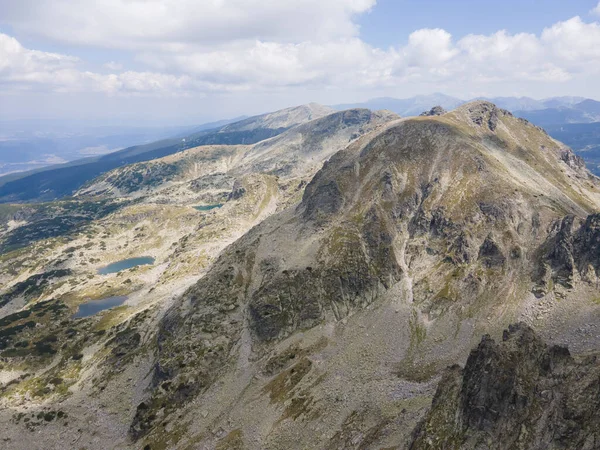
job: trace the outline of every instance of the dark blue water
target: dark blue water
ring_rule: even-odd
[[[195,209],[199,211],[209,211],[218,208],[220,208],[224,205],[222,204],[215,204],[213,205],[206,205],[194,206],[194,210]]]
[[[101,311],[122,305],[128,298],[125,296],[116,296],[114,297],[110,297],[100,300],[90,300],[89,302],[79,305],[77,312],[73,316],[73,318],[82,318],[91,316]]]
[[[119,261],[108,265],[102,268],[98,269],[98,274],[102,275],[119,272],[123,270],[142,265],[149,265],[154,264],[155,259],[151,257],[137,257]]]

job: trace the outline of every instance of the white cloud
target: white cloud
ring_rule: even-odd
[[[503,30],[490,35],[468,35],[458,41],[457,46],[461,52],[461,64],[465,64],[474,80],[485,81],[500,81],[506,79],[549,81],[559,82],[568,80],[570,76],[566,71],[555,65],[543,43],[534,34],[520,33],[512,35]]]
[[[111,71],[119,71],[123,69],[123,65],[114,61],[110,61],[102,65],[104,68]]]
[[[444,64],[457,55],[458,51],[453,45],[451,34],[441,29],[420,29],[410,34],[408,41],[408,45],[404,48],[404,55],[405,61],[409,66],[422,67],[438,67]]]
[[[580,17],[575,17],[571,19],[563,22],[559,22],[544,30],[541,36],[541,40],[553,56],[569,63],[575,63],[577,66],[600,62],[600,24],[596,22],[590,23],[584,23]]]
[[[82,62],[71,56],[26,49],[13,38],[0,33],[0,83],[15,89],[36,88],[63,91],[90,91],[114,94],[155,94],[182,95],[226,91],[279,91],[300,86],[328,89],[372,89],[412,82],[431,85],[442,91],[446,82],[482,86],[492,83],[527,82],[560,83],[570,80],[587,79],[600,73],[600,23],[585,23],[579,16],[550,26],[539,35],[528,33],[512,34],[503,30],[488,35],[470,34],[458,39],[443,29],[422,29],[414,31],[395,47],[383,49],[369,45],[358,37],[354,16],[367,11],[375,4],[375,0],[297,0],[293,2],[269,0],[208,0],[201,2],[189,0],[174,0],[167,5],[163,0],[107,0],[92,3],[63,0],[36,0],[36,14],[26,7],[34,0],[23,0],[3,6],[12,26],[20,30],[34,29],[48,38],[91,45],[129,49],[136,63],[145,66],[145,71],[130,71],[112,60],[104,64],[103,69],[113,72],[109,75],[81,70]],[[82,4],[90,11],[81,13]]]
[[[482,35],[468,35],[460,40],[458,43],[459,48],[463,51],[470,60],[477,62],[502,62],[506,64],[525,64],[533,60],[538,61],[543,51],[540,43],[535,35],[523,33],[512,35],[503,30],[488,36]]]
[[[344,84],[355,83],[361,84],[367,81],[366,77],[381,79],[378,73],[391,68],[397,55],[393,51],[385,52],[375,49],[356,38],[352,38],[322,43],[305,42],[297,44],[292,44],[258,41],[234,45],[217,51],[206,51],[197,50],[189,53],[145,53],[139,56],[138,60],[160,70],[170,69],[187,73],[208,81],[247,89],[261,87],[275,87],[291,86],[303,84],[324,85],[338,84],[341,80],[347,80]],[[356,78],[360,72],[360,80]]]
[[[64,42],[105,47],[133,49],[168,48],[188,43],[211,46],[234,40],[254,40],[295,42],[308,39],[324,40],[355,35],[358,31],[352,16],[368,11],[375,4],[375,0],[297,0],[291,1],[269,0],[88,0],[21,0],[6,2],[2,7],[3,20],[11,25],[14,29]]]
[[[24,47],[13,37],[0,33],[0,85],[8,86],[17,91],[25,89],[29,90],[36,89],[64,92],[93,91],[113,94],[118,93],[183,93],[191,91],[211,89],[209,84],[199,82],[186,75],[177,76],[166,74],[147,72],[126,72],[119,74],[103,75],[78,69],[79,59],[65,55],[31,50]]]
[[[600,1],[597,6],[590,11],[591,14],[593,15],[600,16]]]
[[[597,23],[585,24],[578,17],[549,27],[539,36],[527,33],[511,34],[503,30],[489,35],[468,35],[457,41],[446,31],[441,29],[423,29],[410,33],[407,44],[385,50],[373,47],[356,37],[318,42],[287,43],[256,41],[238,41],[227,45],[223,44],[216,50],[206,50],[202,47],[189,45],[182,51],[147,51],[139,54],[137,60],[159,70],[171,70],[204,80],[239,89],[272,89],[302,85],[325,87],[356,88],[390,86],[398,83],[419,81],[434,83],[450,80],[484,83],[513,80],[536,81],[555,83],[569,80],[577,73],[595,73],[600,67],[600,61],[596,55],[600,50],[600,36]],[[577,46],[577,51],[568,50]]]
[[[78,62],[77,58],[59,54],[26,49],[15,39],[7,35],[0,33],[0,73],[3,78],[18,80],[24,76],[32,77],[37,73],[51,71],[58,72],[74,66]]]

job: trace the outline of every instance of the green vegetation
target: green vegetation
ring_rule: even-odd
[[[8,233],[0,242],[0,254],[10,252],[35,242],[52,238],[69,236],[93,221],[109,215],[126,205],[128,203],[121,203],[110,200],[86,201],[67,200],[27,206],[35,211],[29,216],[26,224],[16,228]]]
[[[23,297],[27,300],[41,296],[48,286],[57,279],[66,277],[71,275],[72,271],[68,269],[58,269],[34,275],[22,282],[17,283],[10,288],[8,292],[0,295],[0,308],[18,297]]]

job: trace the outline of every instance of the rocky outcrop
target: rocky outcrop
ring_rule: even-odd
[[[439,106],[434,106],[433,108],[420,114],[420,116],[440,116],[447,113],[447,112],[443,107]]]
[[[217,172],[200,177],[191,181],[189,188],[195,192],[201,192],[205,190],[230,190],[235,189],[235,179],[225,173]]]
[[[529,449],[572,449],[591,450],[600,448],[600,361],[595,356],[574,360],[567,348],[558,346],[549,347],[526,324],[520,323],[509,327],[504,333],[502,342],[497,343],[488,335],[483,337],[478,347],[471,352],[464,369],[454,366],[447,370],[439,385],[430,410],[422,423],[415,430],[410,450],[433,449]]]
[[[581,275],[589,279],[594,277],[598,278],[600,275],[600,214],[588,215],[583,225],[578,230],[573,242],[574,256],[574,260]]]
[[[231,191],[228,197],[228,200],[237,200],[241,198],[246,194],[246,190],[241,181],[236,179],[234,183]]]
[[[538,267],[534,274],[534,279],[538,286],[546,286],[550,280],[568,288],[572,287],[575,277],[579,278],[589,282],[597,283],[597,279],[600,275],[600,214],[591,214],[585,220],[569,215],[554,223],[548,237],[539,250],[540,256]]]
[[[481,127],[486,126],[490,131],[494,132],[499,122],[499,118],[508,116],[512,117],[512,114],[508,111],[499,108],[490,102],[482,101],[475,101],[462,106],[459,109],[466,111],[471,121],[475,124]]]
[[[491,235],[488,235],[479,250],[479,254],[478,259],[482,262],[485,267],[490,268],[498,266],[503,266],[506,260],[506,258],[499,247],[494,241]]]
[[[580,170],[585,168],[585,162],[583,158],[575,154],[571,149],[567,148],[562,148],[560,154],[561,160],[566,163],[569,167],[576,169],[580,169]]]

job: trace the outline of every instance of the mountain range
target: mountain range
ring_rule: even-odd
[[[155,145],[129,149],[108,162],[97,159],[12,180],[2,185],[4,200],[20,199],[0,206],[0,436],[9,448],[58,447],[172,449],[315,449],[593,448],[598,439],[598,358],[600,346],[600,179],[588,171],[582,158],[536,125],[488,101],[476,100],[451,109],[434,108],[425,114],[407,118],[385,109],[351,108],[340,111],[312,104],[245,119]],[[84,174],[67,178],[69,184],[59,184],[60,174]],[[17,187],[36,184],[27,196]]]
[[[194,132],[183,137],[165,139],[148,144],[138,145],[105,155],[76,160],[68,163],[27,172],[14,173],[0,178],[0,202],[47,201],[70,195],[86,182],[114,168],[141,161],[146,161],[179,152],[183,150],[201,145],[216,144],[249,144],[272,137],[288,129],[293,125],[324,115],[332,110],[316,103],[296,108],[291,108],[281,111],[275,116],[271,114],[264,114],[214,128],[200,127]]]
[[[280,124],[268,120],[269,114],[210,123],[193,128],[185,128],[185,132],[174,135],[172,130],[170,138],[82,159],[52,150],[58,146],[64,149],[64,144],[51,141],[10,140],[0,143],[12,155],[27,156],[27,152],[15,151],[17,146],[30,148],[30,156],[21,162],[26,167],[32,166],[32,158],[43,158],[33,162],[41,167],[32,171],[22,171],[0,177],[0,202],[29,201],[46,201],[70,195],[87,182],[111,169],[140,161],[144,161],[171,154],[199,145],[216,144],[239,144],[252,143],[277,135],[302,119],[321,116],[334,109],[315,104],[310,104],[305,107],[312,111],[295,111],[292,107],[283,117]],[[597,155],[592,151],[599,143],[594,132],[595,123],[600,120],[600,102],[580,97],[556,97],[540,100],[524,97],[498,97],[484,100],[489,101],[549,130],[551,134],[561,125],[561,131],[555,137],[571,146],[582,155],[594,173],[600,174]],[[337,110],[356,108],[393,111],[401,116],[415,116],[437,105],[447,110],[451,110],[467,102],[457,98],[438,93],[430,95],[421,95],[406,99],[383,98],[373,99],[363,103],[338,105],[332,107]],[[55,152],[71,160],[66,163],[48,166],[48,157]],[[89,148],[102,148],[109,141],[98,138],[88,138]],[[113,143],[127,143],[126,138],[111,137]],[[588,126],[570,127],[574,124],[593,124]],[[582,143],[581,134],[590,137]],[[39,156],[40,146],[44,148],[43,155]],[[78,148],[79,139],[71,144]],[[70,170],[77,165],[77,171]],[[10,161],[2,157],[5,163]]]
[[[555,97],[539,100],[527,97],[498,97],[490,98],[482,97],[473,100],[482,100],[491,102],[499,107],[510,111],[519,117],[525,118],[539,126],[557,125],[571,123],[587,123],[600,121],[600,102],[582,97],[570,97]],[[458,98],[439,93],[428,95],[421,95],[405,99],[397,99],[388,97],[372,99],[362,103],[335,105],[335,109],[344,109],[356,107],[374,109],[385,109],[393,111],[402,116],[415,116],[437,105],[447,110],[451,110],[468,102]]]

